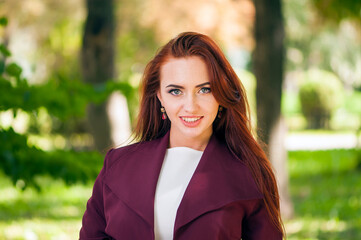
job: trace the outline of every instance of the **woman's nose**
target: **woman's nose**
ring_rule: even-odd
[[[192,95],[194,94],[191,94],[187,95],[184,101],[185,101],[184,104],[184,109],[188,112],[192,113],[196,111],[197,109],[197,101],[196,96]]]

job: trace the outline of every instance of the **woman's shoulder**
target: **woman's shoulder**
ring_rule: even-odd
[[[160,139],[155,139],[155,140],[139,142],[128,144],[128,145],[110,149],[106,154],[105,159],[105,163],[106,161],[107,168],[111,168],[114,164],[120,161],[127,159],[132,158],[134,154],[135,154],[139,155],[144,154],[150,149],[151,149],[158,144],[159,140]]]

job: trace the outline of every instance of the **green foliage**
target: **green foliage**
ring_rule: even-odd
[[[45,106],[49,113],[63,120],[73,116],[83,116],[85,113],[86,105],[91,102],[99,104],[105,101],[112,92],[116,91],[120,91],[128,98],[132,98],[135,91],[131,85],[125,82],[116,82],[111,79],[105,83],[94,85],[84,83],[79,80],[65,78],[60,75],[56,78],[50,79],[47,83],[40,85],[29,85],[26,79],[21,76],[22,68],[14,62],[8,62],[6,57],[12,55],[3,43],[1,43],[0,66],[3,66],[3,71],[0,70],[0,85],[1,89],[4,94],[0,94],[0,111],[21,109],[26,112],[31,112]]]
[[[94,85],[86,84],[78,80],[65,78],[60,75],[56,78],[50,79],[47,83],[36,85],[30,85],[27,80],[22,75],[22,68],[17,64],[8,58],[11,54],[4,44],[0,44],[0,112],[11,110],[15,115],[19,109],[30,114],[35,114],[44,108],[50,116],[64,122],[75,117],[81,117],[85,115],[85,110],[88,103],[92,103],[99,104],[105,101],[112,92],[116,91],[120,91],[128,98],[133,97],[134,89],[130,84],[123,82],[115,82],[110,80],[103,84]],[[101,154],[95,152],[53,151],[47,152],[37,148],[28,145],[28,134],[17,134],[12,128],[4,129],[0,125],[0,167],[4,172],[12,180],[13,184],[20,184],[22,188],[30,186],[40,189],[40,186],[35,179],[39,176],[49,175],[53,178],[64,180],[66,184],[72,184],[78,182],[84,183],[95,179],[102,164],[102,158]],[[5,25],[6,20],[0,19],[0,24]]]
[[[6,26],[8,23],[8,21],[6,17],[0,17],[0,26]]]
[[[6,66],[5,71],[8,75],[14,77],[18,80],[20,80],[20,76],[22,71],[21,67],[14,63],[11,63]]]
[[[301,105],[302,112],[307,119],[309,128],[329,128],[329,121],[335,109],[340,105],[343,95],[343,88],[338,78],[333,74],[329,72],[320,70],[310,70],[304,75],[304,80],[301,84],[299,92],[299,96]]]
[[[6,57],[10,56],[11,54],[9,50],[8,50],[4,44],[0,44],[0,52]],[[3,71],[2,69],[1,74]]]
[[[344,96],[342,100],[343,104],[338,107],[332,116],[330,123],[330,127],[332,130],[343,131],[354,131],[360,128],[361,130],[361,104],[359,104],[361,101],[361,92],[357,91],[346,92],[346,90]],[[297,91],[284,91],[282,97],[282,112],[285,117],[289,131],[295,131],[304,130],[307,126],[307,121],[302,113],[299,95]]]
[[[318,11],[321,16],[330,21],[334,21],[338,22],[344,19],[351,18],[349,19],[354,19],[360,22],[361,23],[360,19],[361,5],[361,1],[355,0],[313,0],[314,5]]]
[[[0,87],[5,94],[0,95],[0,111],[5,111],[11,109],[22,109],[23,111],[30,112],[36,110],[41,107],[45,107],[51,115],[53,115],[63,120],[65,120],[72,116],[84,116],[86,107],[89,102],[97,103],[98,104],[104,102],[113,91],[120,91],[127,97],[131,97],[134,92],[133,87],[126,83],[122,82],[115,82],[109,81],[104,84],[92,85],[83,83],[77,80],[61,79],[60,81],[52,80],[42,85],[29,85],[26,80],[21,78],[21,68],[15,64],[11,64],[6,67],[6,72],[10,75],[6,77],[0,75]]]
[[[282,112],[288,117],[293,114],[296,114],[301,113],[301,107],[298,95],[296,94],[298,93],[284,91],[282,95]]]
[[[357,88],[361,87],[360,68],[361,50],[359,42],[361,41],[361,20],[360,15],[361,5],[361,1],[357,0],[348,0],[344,1],[336,0],[289,0],[283,2],[283,11],[285,18],[287,57],[286,66],[286,71],[300,71],[312,68],[318,68],[333,72],[341,79],[346,88]],[[322,12],[331,12],[326,17]],[[338,15],[343,15],[342,19],[339,19]],[[350,10],[355,14],[348,14]],[[355,23],[353,19],[360,24]]]
[[[353,91],[351,95],[346,98],[345,99],[345,108],[350,112],[358,115],[361,116],[361,92],[359,91]]]
[[[0,140],[2,143],[0,146],[0,167],[11,179],[14,185],[20,182],[20,187],[24,189],[25,187],[30,186],[40,190],[40,186],[35,180],[37,176],[50,176],[55,179],[62,179],[67,184],[73,184],[77,182],[85,183],[89,181],[93,181],[99,172],[102,165],[102,156],[97,152],[54,151],[50,152],[43,151],[34,147],[29,147],[27,144],[27,137],[16,133],[11,128],[8,130],[0,130]]]

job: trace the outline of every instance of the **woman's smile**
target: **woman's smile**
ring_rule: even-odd
[[[188,127],[195,127],[199,125],[203,116],[198,117],[190,116],[181,116],[180,118],[183,122],[184,125]]]

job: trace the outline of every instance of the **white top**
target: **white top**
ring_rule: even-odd
[[[166,240],[173,239],[173,232],[177,210],[185,191],[192,176],[199,162],[203,152],[186,147],[176,147],[174,148],[170,148],[166,150],[165,158],[161,170],[158,180],[155,197],[154,212],[155,240]]]

